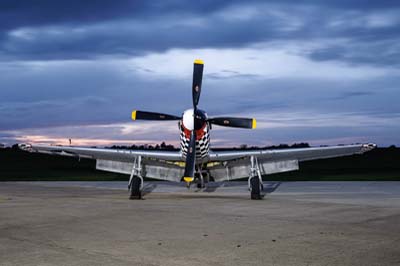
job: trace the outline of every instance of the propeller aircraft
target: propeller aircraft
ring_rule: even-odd
[[[194,184],[199,189],[205,189],[210,182],[220,182],[248,178],[248,186],[250,191],[251,199],[262,199],[263,188],[262,175],[291,171],[299,169],[299,162],[303,161],[344,156],[363,153],[375,148],[376,144],[359,144],[321,147],[286,149],[237,150],[219,151],[210,150],[210,131],[213,125],[236,128],[255,129],[257,124],[255,118],[225,117],[209,117],[206,112],[198,108],[201,93],[204,64],[202,60],[195,60],[193,71],[192,96],[193,108],[184,111],[182,116],[153,112],[134,110],[131,115],[132,120],[165,120],[178,121],[180,132],[180,151],[125,150],[98,148],[44,145],[38,144],[19,144],[20,148],[26,151],[96,159],[96,169],[101,170],[126,174],[130,175],[128,186],[130,193],[130,199],[141,199],[144,186],[144,177],[148,178],[176,182],[186,182],[188,189]]]

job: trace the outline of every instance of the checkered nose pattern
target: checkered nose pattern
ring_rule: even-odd
[[[208,126],[206,124],[206,126],[195,132],[198,137],[196,140],[196,160],[200,160],[207,157],[208,156],[210,139]],[[186,157],[188,150],[190,139],[185,133],[185,130],[181,124],[180,129],[180,137],[181,151],[184,158],[186,158]]]

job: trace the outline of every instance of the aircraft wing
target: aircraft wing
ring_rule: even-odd
[[[348,145],[330,146],[322,147],[302,148],[280,149],[249,150],[247,151],[234,150],[230,151],[216,151],[210,152],[210,161],[225,161],[243,158],[243,157],[247,157],[254,156],[260,159],[267,159],[272,161],[285,160],[294,160],[303,161],[336,157],[345,156],[355,154],[361,154],[372,149],[377,146],[374,144],[356,144],[354,145]]]
[[[132,162],[136,157],[140,156],[143,158],[163,160],[170,161],[181,161],[182,157],[180,151],[165,151],[159,150],[155,151],[145,150],[129,150],[117,149],[95,148],[82,147],[64,146],[43,145],[37,144],[19,144],[19,146],[22,150],[26,150],[32,152],[51,154],[85,158],[117,161],[128,162]]]
[[[214,177],[215,181],[221,181],[239,179],[249,176],[255,165],[259,165],[259,170],[261,175],[297,170],[299,169],[299,162],[304,161],[337,157],[363,153],[375,148],[376,144],[356,144],[354,145],[345,145],[321,147],[304,148],[276,149],[250,150],[246,151],[235,150],[229,151],[216,151],[210,152],[210,161],[215,162],[214,166],[210,167],[210,174]]]
[[[70,156],[71,157],[95,159],[96,161],[96,169],[104,171],[126,174],[131,175],[136,168],[139,162],[141,166],[141,176],[161,180],[166,180],[176,182],[180,182],[183,175],[184,170],[177,162],[182,161],[182,157],[180,151],[165,151],[159,150],[155,151],[145,150],[125,150],[117,149],[95,148],[64,146],[59,146],[32,144],[19,144],[20,149],[28,151],[54,155]]]

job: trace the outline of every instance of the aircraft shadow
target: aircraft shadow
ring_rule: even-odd
[[[209,194],[207,193],[212,193],[217,191],[219,188],[240,187],[246,187],[246,191],[247,189],[247,183],[245,182],[210,182],[205,189],[199,190],[194,189],[196,188],[192,188],[191,191],[195,193],[199,193],[203,192]],[[277,189],[278,189],[282,182],[276,182],[272,181],[270,182],[265,182],[264,185],[263,195],[272,193]],[[142,191],[142,195],[146,195],[151,193],[152,192],[158,187],[158,183],[147,182],[144,186],[143,190]],[[167,185],[173,186],[177,184],[169,184]],[[165,185],[167,184],[162,184]]]
[[[264,192],[268,194],[273,193],[277,188],[278,190],[279,186],[283,183],[279,181],[275,182],[272,182],[264,183]]]

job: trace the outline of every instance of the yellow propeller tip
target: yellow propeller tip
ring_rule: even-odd
[[[190,183],[188,182],[193,182],[194,178],[192,177],[185,177],[183,178],[185,182]]]
[[[253,118],[252,121],[252,129],[255,129],[257,125],[256,119]]]
[[[194,64],[199,64],[204,65],[204,64],[203,60],[199,59],[196,59],[194,62]]]
[[[136,112],[138,111],[135,110],[133,111],[132,112],[132,117],[131,115],[132,120],[136,120]]]

